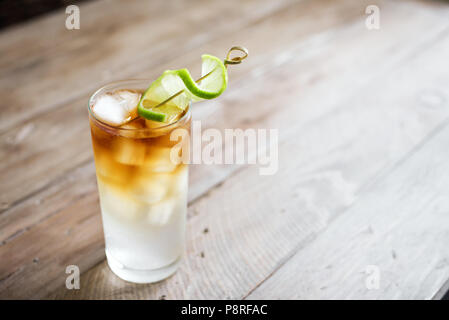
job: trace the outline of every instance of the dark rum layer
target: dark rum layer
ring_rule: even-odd
[[[131,190],[135,187],[139,187],[142,183],[142,179],[157,179],[162,175],[169,175],[175,177],[182,172],[186,164],[173,164],[170,157],[171,148],[181,141],[170,141],[170,135],[174,130],[179,129],[190,130],[190,119],[186,121],[180,120],[178,124],[171,125],[166,128],[148,129],[146,120],[139,117],[118,128],[113,128],[104,125],[92,119],[90,121],[93,148],[98,178],[104,183],[124,191]],[[187,143],[184,148],[188,146],[188,140]],[[182,155],[182,149],[179,154]]]

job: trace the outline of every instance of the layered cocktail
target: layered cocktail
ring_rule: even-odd
[[[187,203],[190,115],[191,102],[214,98],[221,94],[226,87],[227,79],[225,64],[216,57],[205,55],[203,59],[202,78],[194,82],[186,69],[165,72],[153,82],[146,80],[130,80],[115,82],[100,89],[89,99],[89,116],[105,239],[107,261],[113,272],[123,279],[133,282],[146,283],[158,281],[167,277],[175,272],[183,252]]]
[[[190,131],[190,111],[188,107],[175,122],[167,123],[156,122],[139,117],[123,125],[114,126],[97,119],[94,112],[90,112],[90,122],[98,185],[105,237],[106,253],[110,268],[123,279],[134,282],[153,282],[164,278],[174,272],[183,251],[188,179],[188,169],[187,164],[177,161],[171,154],[174,146],[182,142],[182,148],[177,149],[179,153],[188,152],[188,134],[180,141],[170,140],[171,134],[174,130]],[[106,99],[108,104],[113,104],[115,100],[124,103],[139,101],[143,86],[148,85],[148,81],[122,81],[103,88],[92,97],[90,106],[94,109]]]

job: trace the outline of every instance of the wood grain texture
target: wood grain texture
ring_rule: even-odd
[[[28,238],[34,235],[28,233],[31,228],[39,228],[38,224],[41,220],[45,220],[49,217],[43,216],[50,208],[60,206],[61,198],[55,197],[53,198],[52,194],[39,193],[24,201],[27,205],[17,213],[13,213],[17,210],[14,208],[3,213],[4,223],[5,229],[3,229],[8,236],[4,241],[7,245],[1,249],[7,254],[12,246],[7,243],[11,240],[16,241],[17,235]],[[51,186],[51,190],[56,190],[60,189],[64,190],[73,191],[72,210],[66,210],[54,211],[55,214],[62,215],[66,215],[66,219],[73,219],[69,216],[78,210],[82,210],[82,203],[78,206],[77,197],[89,197],[89,190],[83,191],[82,186],[86,183],[84,179],[62,179]],[[217,179],[223,179],[230,170],[230,168],[223,168],[217,173],[207,166],[193,168],[192,176],[193,184],[191,190],[194,194],[203,192],[211,185],[217,182]],[[20,283],[15,280],[22,278],[24,269],[19,267],[34,268],[33,264],[30,265],[29,252],[19,256],[22,259],[16,265],[11,264],[12,270],[19,270],[19,272],[14,273],[14,277],[9,276],[11,274],[6,272],[2,275],[7,277],[8,281],[2,282],[5,287],[13,283],[13,287],[8,287],[7,294],[15,293],[16,294],[30,294],[29,287],[22,292],[17,287]],[[223,127],[232,126],[232,121],[239,120],[235,117],[230,119],[221,118],[222,110],[220,110],[220,104],[217,105],[201,107],[203,111],[199,110],[199,114],[204,113],[213,121],[212,125]],[[78,144],[83,143],[88,145],[84,148],[80,148],[81,152],[90,152],[90,148],[87,136],[85,141],[80,141],[79,136],[69,135],[68,140],[63,144],[70,144],[73,149],[73,154],[64,154],[64,157],[73,161]],[[83,254],[87,257],[97,257],[95,246],[84,248]],[[40,209],[39,214],[35,214],[32,209],[35,205],[35,203],[39,203]],[[62,242],[71,240],[61,235],[56,242]],[[37,286],[44,286],[47,290],[51,287],[41,281]],[[63,256],[70,256],[73,254],[69,251],[61,252]],[[42,277],[46,277],[46,270],[41,268],[40,272]],[[34,247],[35,255],[39,255],[40,247]],[[69,177],[77,176],[81,172],[75,172],[74,175],[69,174]],[[214,173],[214,178],[211,182],[211,176],[208,172]],[[63,269],[60,269],[60,276],[64,275]],[[270,20],[264,27],[269,28]],[[216,119],[222,119],[223,123],[217,122]],[[250,115],[243,119],[246,123]],[[211,114],[210,110],[215,110],[215,114]],[[255,32],[256,28],[252,28],[251,32]],[[43,228],[37,232],[45,232]],[[90,230],[80,231],[81,232],[91,232]],[[86,136],[89,133],[86,127]],[[267,104],[265,110],[269,111]],[[88,250],[93,250],[92,255]],[[60,116],[56,116],[54,119],[60,118]],[[198,169],[204,169],[203,173]],[[96,263],[92,259],[91,264]],[[50,114],[47,116],[51,117],[54,115]],[[57,220],[53,219],[51,221],[57,222]],[[195,172],[200,172],[200,174],[195,174]],[[65,192],[63,195],[68,196]],[[292,14],[291,18],[295,17]],[[198,111],[195,115],[198,116]],[[81,191],[78,194],[77,190]],[[221,168],[214,168],[216,170]],[[56,224],[54,227],[58,228]],[[45,163],[45,161],[40,162]]]
[[[381,173],[401,163],[401,158],[411,152],[448,119],[449,115],[444,103],[436,105],[421,88],[421,82],[410,76],[409,72],[426,72],[426,83],[444,99],[449,94],[440,81],[446,72],[440,68],[447,48],[447,27],[436,37],[444,43],[422,51],[422,55],[409,52],[404,61],[388,70],[393,74],[387,81],[379,81],[385,78],[384,73],[364,84],[358,93],[352,94],[337,103],[330,101],[321,108],[330,110],[312,121],[304,123],[298,121],[299,115],[308,116],[306,112],[298,110],[294,103],[276,118],[264,119],[263,123],[268,127],[281,123],[288,129],[280,131],[282,138],[280,172],[274,177],[260,177],[254,167],[236,173],[221,185],[193,203],[189,211],[189,238],[186,262],[176,275],[164,282],[153,285],[133,285],[116,278],[108,269],[106,263],[102,263],[82,276],[82,289],[78,291],[62,290],[52,297],[77,298],[95,297],[108,298],[144,298],[157,299],[163,295],[167,298],[244,298],[255,288],[289,259],[292,254],[320,235],[333,222],[335,217],[355,202],[360,191],[373,183]],[[287,96],[290,88],[286,85],[277,97]],[[283,291],[284,297],[294,296],[293,291]],[[369,94],[373,92],[384,92],[381,97]],[[410,97],[409,91],[417,92],[418,96]],[[297,158],[287,156],[293,153],[302,155]],[[438,281],[449,275],[444,271]],[[293,171],[296,179],[289,179]],[[290,269],[286,276],[293,276]],[[332,298],[339,298],[337,291]],[[243,206],[251,198],[251,204]],[[300,101],[309,101],[304,96]],[[292,94],[286,102],[296,95]],[[281,68],[282,74],[288,73]],[[320,113],[315,110],[314,116]]]
[[[449,120],[440,125],[426,140],[389,170],[372,185],[361,192],[356,202],[349,208],[338,214],[322,233],[307,245],[300,248],[291,259],[249,295],[248,299],[338,299],[432,299],[449,277],[449,253],[446,246],[449,241],[449,200],[445,194],[449,187],[449,167],[447,147],[449,140]],[[366,284],[370,279],[373,267],[378,269],[379,287],[372,287]]]
[[[43,189],[69,169],[80,165],[91,158],[88,124],[85,120],[86,116],[84,109],[88,98],[87,94],[75,100],[64,103],[51,112],[44,113],[0,135],[1,154],[7,161],[3,162],[0,168],[0,173],[4,178],[5,183],[1,186],[0,195],[0,210],[2,211],[11,207],[29,195]],[[186,54],[180,56],[176,54],[176,59],[171,58],[169,63],[162,64],[155,69],[141,71],[132,75],[136,77],[155,79],[162,70],[179,66],[189,66],[193,70],[198,70],[200,53],[211,52],[220,56],[229,49],[235,39],[235,35],[229,35],[196,49],[185,50]],[[61,96],[61,91],[56,88],[45,94],[54,94],[58,91]],[[3,107],[2,112],[2,118],[10,118]],[[60,145],[71,145],[70,149],[61,150]],[[30,169],[24,172],[23,168],[33,168],[33,176],[30,176]],[[138,62],[133,61],[131,65],[143,67]],[[86,88],[85,91],[92,91],[100,85],[96,87]],[[236,77],[243,76],[242,71],[234,76]],[[52,129],[48,130],[48,125],[52,123]],[[46,78],[41,82],[52,81]],[[240,18],[247,20],[248,16]],[[24,91],[22,96],[28,96]],[[31,109],[26,114],[34,112]],[[149,60],[154,61],[156,56]],[[128,55],[128,60],[133,57]],[[248,65],[246,71],[250,70]],[[214,48],[212,44],[217,44]],[[43,100],[41,105],[45,105]],[[269,55],[268,51],[265,56]]]
[[[46,201],[40,193],[50,185],[58,185],[64,189],[71,186],[64,183],[64,174],[74,167],[82,165],[91,160],[91,155],[88,125],[85,120],[85,114],[79,111],[80,107],[85,101],[78,100],[57,112],[49,113],[36,119],[34,124],[18,128],[4,138],[4,154],[7,155],[7,150],[12,151],[12,156],[3,165],[3,175],[12,179],[5,179],[5,184],[2,189],[4,198],[9,194],[13,199],[25,196],[38,202]],[[239,124],[249,126],[253,112],[248,107],[241,117],[223,112],[227,104],[232,104],[234,98],[230,97],[226,104],[220,101],[215,101],[196,106],[194,111],[196,119],[202,119],[204,128],[211,127],[225,128],[235,126]],[[270,50],[264,53],[262,46],[256,47],[260,40],[249,41],[260,54],[258,60],[241,66],[244,71],[232,70],[233,84],[229,87],[229,92],[234,91],[233,87],[237,89],[243,84],[246,90],[252,86],[247,80],[249,72],[257,68],[265,58],[272,67],[266,71],[276,69],[279,64],[276,60],[278,48],[274,47]],[[233,168],[200,166],[193,168],[192,181],[200,181],[193,184],[190,195],[191,200],[195,198],[213,185],[219,182]],[[325,28],[329,28],[340,22],[340,18],[335,20],[329,19],[326,24],[312,28],[314,17],[309,17],[304,28],[298,33],[293,33],[292,37],[309,37],[311,31],[320,32]],[[242,38],[254,39],[257,32],[269,30],[274,22],[280,18],[276,17],[263,23],[241,31]],[[286,30],[292,26],[292,22],[296,20],[297,14],[291,14],[285,17],[286,9],[283,15],[285,23],[280,25]],[[293,47],[287,51],[286,57],[291,60],[302,48]],[[4,217],[14,217],[15,203],[11,203],[12,208],[5,210]],[[193,54],[188,54],[186,59],[198,60],[200,51],[196,50]],[[58,122],[52,129],[51,136],[46,130],[48,123]],[[34,176],[30,176],[30,172],[21,170],[26,166],[32,167]],[[268,104],[265,109],[260,111],[259,118],[270,111]],[[43,144],[38,141],[49,140],[52,135],[57,135],[58,140],[53,139],[47,143]],[[262,70],[258,70],[250,77],[256,79]],[[70,145],[70,148],[60,149],[59,145]],[[291,39],[284,39],[280,43],[287,44]],[[316,71],[310,68],[302,75]],[[73,128],[76,132],[63,129],[67,127]],[[3,241],[12,234],[5,234]],[[352,14],[359,11],[353,9]],[[77,126],[70,126],[74,122]]]
[[[106,1],[102,0],[80,5],[80,14],[82,26],[79,30],[68,31],[65,27],[65,11],[61,10],[47,18],[0,34],[0,50],[2,57],[0,64],[0,94],[2,98],[2,116],[0,120],[0,133],[18,124],[31,119],[37,115],[58,108],[82,95],[86,95],[108,82],[129,77],[143,70],[147,72],[183,53],[231,32],[235,32],[257,20],[262,19],[275,10],[286,5],[290,0],[272,1],[245,1],[236,8],[234,3],[227,1],[207,1],[203,0],[183,1],[133,1],[132,6],[126,1]]]
[[[300,82],[290,84],[316,90],[327,90],[327,94],[322,98],[331,100],[338,95],[347,94],[347,86],[343,80],[341,85],[335,82],[343,77],[348,81],[356,76],[361,83],[372,74],[362,74],[356,69],[347,69],[347,65],[355,58],[363,56],[359,66],[374,73],[386,68],[406,54],[411,54],[410,48],[416,48],[426,43],[427,36],[410,46],[404,46],[415,37],[410,32],[412,24],[404,24],[404,29],[398,28],[386,41],[385,37],[367,37],[354,44],[347,42],[338,45],[338,36],[333,39],[334,31],[322,34],[322,28],[310,29],[317,17],[324,13],[317,10],[315,15],[301,22],[304,26],[295,28],[304,33],[292,33],[293,37],[303,36],[303,42],[292,46],[278,54],[278,47],[264,55],[262,46],[253,46],[258,40],[251,42],[252,48],[257,49],[255,62],[249,60],[247,64],[240,66],[244,73],[239,73],[240,69],[232,70],[232,81],[229,92],[241,86],[268,101],[264,104],[266,108],[258,111],[258,119],[271,111],[270,103],[276,99],[277,95],[268,96],[262,90],[252,89],[254,83],[262,85],[264,80],[261,76],[283,64],[288,66],[289,61],[297,59],[301,62],[292,66],[301,70],[300,74],[296,75]],[[2,195],[20,202],[24,198],[45,201],[39,194],[50,185],[57,185],[66,172],[91,160],[89,133],[84,113],[79,110],[85,101],[81,99],[57,113],[51,113],[36,119],[34,123],[19,127],[2,138],[5,160],[1,174],[6,177]],[[196,118],[203,120],[203,127],[220,126],[219,128],[255,125],[256,121],[251,121],[254,113],[251,108],[245,107],[241,117],[226,112],[230,105],[234,105],[235,97],[243,90],[230,97],[227,92],[223,98],[228,100],[206,102],[197,106],[194,111]],[[200,176],[208,176],[214,185],[219,182],[227,168],[202,166],[194,169],[193,180],[196,181],[195,172],[203,172]],[[263,25],[256,25],[248,31],[241,30],[242,38],[254,39],[260,29],[264,35],[266,29],[272,28],[276,19],[266,21]],[[404,48],[395,52],[389,59],[384,59],[381,55],[399,45],[396,38],[402,29],[410,35],[399,42]],[[440,26],[432,28],[433,16],[427,16],[422,27],[428,30],[429,37],[439,30]],[[349,53],[344,57],[333,56],[333,52],[339,45]],[[192,200],[205,190],[194,183],[191,195]],[[287,29],[296,17],[295,13],[283,18],[287,23],[281,26]],[[315,58],[302,53],[311,46],[317,52]],[[253,94],[245,94],[248,98],[245,102],[245,106],[253,104]],[[348,36],[356,36],[358,28],[351,27]],[[335,21],[330,17],[325,25],[330,28],[336,26],[328,21]],[[46,131],[48,124],[57,122],[50,132]],[[14,207],[15,203],[4,202],[5,207]],[[365,49],[370,41],[376,41],[375,45]],[[198,60],[196,52],[194,56],[189,55],[189,59]],[[71,145],[61,151],[59,145]],[[342,5],[341,12],[349,12]],[[273,78],[273,83],[278,84],[278,78]],[[15,208],[9,208],[8,212],[13,213]],[[218,179],[211,179],[211,175],[216,175]],[[279,77],[281,73],[275,72],[275,77]],[[413,19],[421,18],[418,13]],[[53,135],[57,136],[58,141],[54,141]],[[284,39],[284,44],[292,40]],[[76,131],[64,130],[68,127]],[[358,8],[352,12],[360,13]],[[403,16],[411,14],[406,11]],[[334,13],[328,9],[328,14]]]
[[[155,298],[242,298],[263,295],[264,281],[282,272],[288,261],[334,223],[334,219],[350,208],[378,177],[388,176],[390,169],[443,124],[448,117],[447,66],[444,59],[447,55],[448,8],[441,3],[412,1],[374,1],[382,8],[382,25],[380,31],[368,32],[364,24],[364,8],[373,1],[338,1],[283,1],[268,6],[262,1],[255,11],[251,0],[235,13],[232,4],[213,4],[208,7],[223,10],[233,17],[230,28],[226,29],[222,20],[211,30],[194,30],[196,40],[189,39],[173,52],[174,42],[185,33],[181,30],[145,53],[131,52],[126,48],[118,48],[103,61],[98,58],[90,60],[81,54],[79,63],[72,63],[98,72],[87,81],[84,72],[77,70],[64,86],[79,83],[72,97],[56,97],[54,90],[44,90],[43,106],[30,105],[34,118],[17,118],[1,111],[11,121],[0,138],[2,162],[0,166],[2,210],[0,216],[0,298]],[[252,56],[243,64],[230,71],[230,88],[220,99],[195,105],[194,118],[202,120],[203,128],[278,128],[280,135],[280,170],[276,176],[260,177],[255,167],[229,166],[192,166],[187,251],[181,270],[171,278],[156,285],[133,285],[116,278],[104,263],[104,248],[86,115],[83,111],[88,92],[109,79],[132,76],[155,78],[163,69],[187,66],[193,70],[198,69],[200,54],[205,52],[220,55],[232,44],[248,45]],[[54,66],[69,60],[73,53],[66,43],[67,32],[55,31],[54,37],[62,41],[52,54],[48,48],[53,48],[50,38],[33,45],[23,30],[32,26],[28,24],[0,35],[0,48],[16,55],[21,47],[30,47],[30,60],[41,55],[44,67],[58,54],[62,58]],[[143,19],[131,21],[144,4],[138,2],[127,11],[124,22],[113,23],[109,15],[103,23],[112,29],[115,40],[138,37],[153,23]],[[182,15],[181,24],[212,26],[215,18],[205,9],[185,11],[186,3],[182,1],[161,5],[151,4],[155,16],[174,6],[174,17]],[[83,270],[81,290],[75,292],[60,288],[65,284],[65,265],[76,264]],[[79,37],[86,43],[105,36],[93,26],[99,13],[87,12],[93,38],[84,33]],[[27,65],[9,60],[8,55],[0,60],[0,70],[28,70]],[[427,297],[447,274],[445,269],[437,276],[429,269],[436,282],[419,293]],[[40,73],[32,73],[13,80],[24,82],[24,94],[35,88],[28,82]],[[419,292],[415,288],[426,281],[408,279],[401,286],[414,286],[407,294]],[[61,78],[61,74],[43,75],[43,83],[49,86]],[[35,26],[50,26],[55,24],[56,15],[35,22]],[[98,77],[107,64],[116,70],[105,78]],[[297,292],[285,290],[279,296],[296,297]],[[148,70],[135,69],[136,63],[147,65]],[[92,8],[99,8],[103,1],[88,4]],[[198,9],[203,1],[191,4]],[[118,8],[107,8],[110,15]],[[144,44],[132,44],[134,50]],[[157,60],[146,62],[150,56]]]

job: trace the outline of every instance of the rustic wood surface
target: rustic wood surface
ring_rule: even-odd
[[[95,299],[173,299],[356,298],[361,299],[440,298],[449,285],[449,202],[446,195],[449,188],[449,86],[449,4],[437,1],[328,0],[168,1],[97,1],[81,4],[81,30],[65,30],[63,10],[0,32],[0,93],[2,97],[0,113],[0,298]],[[257,166],[191,165],[186,255],[178,272],[168,279],[153,285],[138,285],[125,282],[113,275],[105,263],[104,245],[86,107],[88,96],[104,83],[125,78],[154,78],[164,70],[185,67],[198,71],[202,52],[221,56],[234,44],[247,46],[251,55],[242,65],[231,68],[229,89],[218,99],[199,104],[192,109],[194,118],[202,121],[202,128],[279,128],[279,171],[273,176],[259,176]],[[65,267],[78,264],[82,272],[80,290],[65,289]],[[380,30],[369,30],[365,27],[365,7],[373,4],[381,8]],[[379,270],[379,288],[366,286],[369,266]]]

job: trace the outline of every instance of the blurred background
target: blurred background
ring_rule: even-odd
[[[447,195],[449,188],[449,62],[449,6],[447,1],[401,0],[257,0],[229,1],[185,0],[104,0],[76,1],[0,0],[0,298],[195,299],[441,299],[449,288],[449,203]],[[279,130],[279,171],[273,176],[260,176],[255,165],[192,165],[190,170],[188,228],[186,256],[180,270],[172,278],[154,285],[134,285],[114,277],[105,263],[104,246],[87,111],[87,99],[99,87],[116,80],[135,78],[156,79],[165,69],[189,68],[195,78],[200,72],[201,54],[208,53],[222,58],[232,45],[246,46],[251,54],[241,65],[229,67],[229,88],[220,98],[195,105],[192,116],[205,128],[271,128]],[[65,289],[66,266],[78,265],[82,273],[80,290]],[[80,11],[80,28],[70,28],[70,15],[65,8],[76,4]]]
[[[2,28],[26,21],[31,19],[31,18],[51,12],[59,8],[66,7],[69,5],[75,4],[76,5],[83,1],[83,0],[72,1],[68,0],[20,0],[16,1],[6,0],[0,0],[0,28]]]

